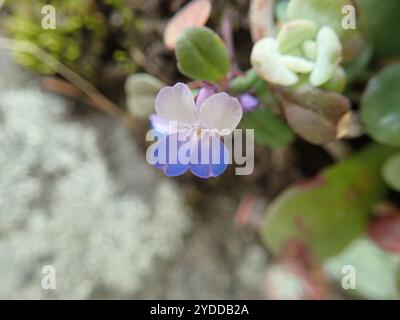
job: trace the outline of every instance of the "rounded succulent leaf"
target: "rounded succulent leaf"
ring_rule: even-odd
[[[310,83],[314,86],[319,86],[327,82],[333,75],[339,64],[342,57],[342,46],[338,37],[335,31],[330,27],[325,26],[319,30],[316,41],[317,41],[317,56],[314,68],[310,76]]]
[[[278,49],[278,44],[275,38],[264,38],[256,43],[252,50],[251,57],[251,62],[254,70],[264,79],[273,83],[288,86],[295,84],[299,79],[297,75],[291,70],[286,66]]]
[[[314,38],[317,32],[317,25],[309,20],[299,19],[284,24],[277,37],[278,44],[278,48],[281,53],[288,53],[292,50],[300,45],[306,40]]]

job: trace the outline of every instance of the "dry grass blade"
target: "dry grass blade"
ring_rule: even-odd
[[[123,111],[116,105],[97,90],[91,83],[75,72],[54,58],[46,52],[31,42],[0,37],[0,47],[8,50],[28,53],[33,55],[39,59],[81,90],[87,95],[100,110],[112,116],[121,120],[130,127],[133,127],[133,119],[130,115]]]

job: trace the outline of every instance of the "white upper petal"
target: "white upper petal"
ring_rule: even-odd
[[[155,106],[157,114],[161,117],[167,120],[172,121],[177,121],[179,125],[192,125],[197,122],[197,118],[195,110],[195,103],[193,95],[188,86],[182,83],[178,83],[171,87],[165,87],[161,89],[156,98]]]
[[[208,129],[216,129],[220,131],[227,130],[223,134],[228,134],[236,128],[240,121],[242,116],[242,108],[240,103],[237,98],[231,97],[226,93],[218,93],[211,96],[201,105],[200,110],[200,122],[202,126]]]

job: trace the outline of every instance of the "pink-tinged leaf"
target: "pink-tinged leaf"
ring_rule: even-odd
[[[302,89],[283,89],[281,92],[282,102],[285,115],[288,122],[294,131],[305,140],[314,144],[324,144],[341,138],[347,135],[351,122],[351,104],[349,99],[342,95],[336,93],[330,92],[315,88],[304,88]]]
[[[380,247],[385,250],[393,253],[400,254],[400,213],[392,212],[385,215],[376,217],[370,224],[368,228],[368,234],[371,239]]]
[[[274,0],[251,0],[250,7],[249,16],[249,20],[251,35],[253,42],[256,42],[262,38],[274,35]]]
[[[308,248],[301,241],[289,241],[285,247],[280,258],[280,263],[272,266],[268,271],[266,277],[266,294],[269,299],[291,299],[314,300],[327,299],[329,290],[327,281],[322,270],[321,265],[316,262]]]
[[[212,5],[210,0],[193,0],[177,12],[174,16],[168,23],[165,30],[164,35],[164,43],[167,48],[171,50],[174,50],[178,39],[185,30],[191,27],[199,27],[204,26],[209,18],[211,13]]]

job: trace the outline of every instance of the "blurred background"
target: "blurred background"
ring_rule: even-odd
[[[354,243],[356,250],[324,267],[314,262],[307,249],[295,242],[282,256],[272,255],[258,233],[268,204],[293,182],[312,177],[336,161],[326,150],[299,140],[287,148],[271,149],[256,145],[255,172],[249,176],[235,176],[233,167],[220,177],[205,181],[189,175],[173,179],[165,177],[145,161],[145,135],[149,127],[147,118],[130,117],[125,82],[134,73],[148,73],[167,85],[186,80],[177,70],[174,53],[164,47],[163,34],[167,22],[188,0],[73,0],[57,1],[0,0],[0,299],[35,299],[249,299],[398,298],[398,257],[389,256],[367,239],[361,238]],[[228,11],[233,15],[238,66],[244,70],[250,68],[249,57],[252,45],[248,22],[249,0],[213,1],[213,9],[207,25],[218,30],[221,16]],[[360,262],[361,291],[355,294],[344,291],[341,286],[343,265]],[[49,4],[56,9],[57,28],[42,29],[43,7]],[[53,266],[56,273],[56,289],[43,289],[44,266]],[[290,272],[283,267],[292,264],[296,266]]]

